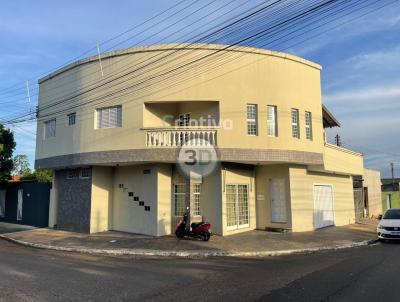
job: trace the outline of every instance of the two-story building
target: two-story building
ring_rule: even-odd
[[[193,219],[204,219],[212,223],[212,229],[215,234],[227,235],[254,229],[278,228],[291,230],[295,232],[312,230],[331,225],[344,225],[354,222],[353,175],[363,174],[363,159],[362,154],[326,143],[324,128],[339,126],[338,120],[322,105],[320,78],[321,66],[293,55],[260,49],[217,45],[160,45],[115,51],[101,55],[102,76],[99,57],[92,57],[75,62],[50,74],[39,81],[40,91],[37,129],[36,168],[47,168],[55,171],[50,219],[57,228],[91,233],[112,230],[161,236],[173,233],[174,227],[189,205]],[[182,151],[191,148],[198,150],[206,148],[211,158],[206,169],[191,171],[191,164],[180,158]]]

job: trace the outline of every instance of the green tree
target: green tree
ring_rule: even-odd
[[[53,174],[54,173],[50,170],[46,170],[45,169],[41,170],[35,170],[33,173],[31,172],[30,171],[21,175],[21,180],[32,180],[40,182],[52,182]]]
[[[18,175],[20,176],[31,173],[29,162],[27,155],[16,155],[13,160],[14,167],[12,171],[13,176],[14,175]]]
[[[13,160],[12,155],[14,150],[16,146],[13,133],[9,129],[3,128],[5,127],[0,123],[0,182],[6,181],[10,178],[13,167]]]

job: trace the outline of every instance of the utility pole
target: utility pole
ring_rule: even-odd
[[[335,137],[335,145],[339,147],[341,147],[342,143],[341,144],[341,139],[338,133]]]
[[[394,163],[390,163],[391,169],[392,183],[392,188],[394,191]]]

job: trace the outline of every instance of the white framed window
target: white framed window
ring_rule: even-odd
[[[312,126],[312,113],[307,111],[305,113],[305,125],[306,135],[306,139],[311,140],[313,139]]]
[[[122,107],[123,106],[119,105],[117,106],[101,108],[96,109],[96,125],[97,129],[104,128],[113,128],[122,127]]]
[[[277,106],[269,105],[267,107],[267,130],[268,136],[276,137],[278,132],[277,131]]]
[[[52,120],[45,121],[44,124],[44,131],[43,135],[44,139],[48,139],[56,136],[56,119],[50,119]]]
[[[71,113],[67,115],[67,124],[68,126],[72,126],[76,124],[76,113]]]
[[[292,133],[292,137],[295,138],[300,138],[299,125],[299,110],[297,109],[292,108],[291,111],[291,117]]]
[[[80,176],[78,176],[82,179],[86,179],[90,177],[90,168],[82,168],[80,171]]]
[[[177,216],[183,216],[186,211],[187,206],[186,197],[186,184],[182,183],[180,184],[174,184],[173,192],[174,194],[174,215]]]
[[[247,104],[247,134],[253,136],[259,135],[258,134],[258,126],[257,115],[258,117],[257,109],[257,105],[255,104]]]
[[[193,193],[193,207],[194,205],[193,214],[195,216],[200,216],[201,214],[200,200],[201,194],[201,184],[193,184],[193,189],[192,187]]]
[[[226,192],[226,219],[227,229],[231,230],[249,227],[249,188],[247,184],[226,184],[225,190]]]
[[[79,170],[77,169],[71,169],[73,170],[68,170],[67,173],[67,179],[77,179],[79,175]]]

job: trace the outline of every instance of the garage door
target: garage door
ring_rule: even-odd
[[[329,226],[334,225],[333,197],[332,185],[314,185],[314,225],[315,229],[317,229]]]

